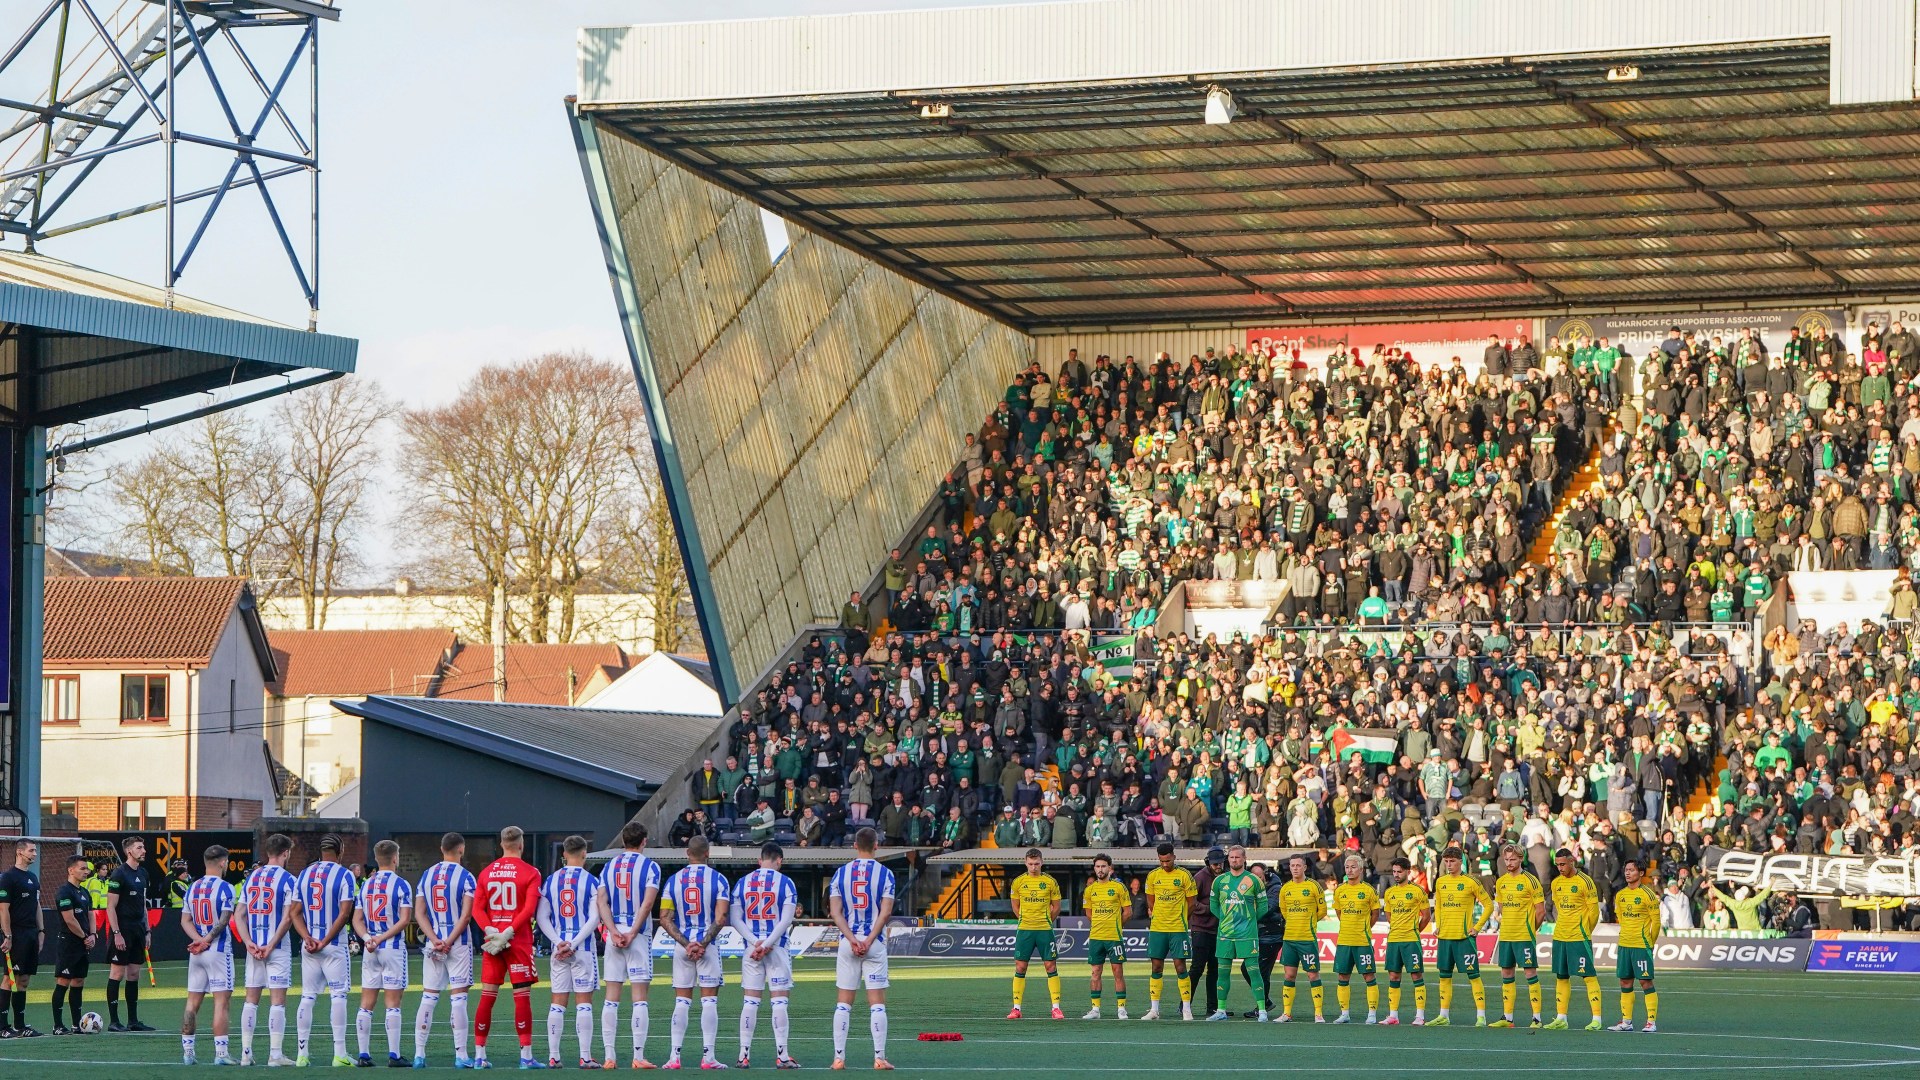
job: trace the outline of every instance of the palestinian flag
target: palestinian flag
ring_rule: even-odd
[[[1356,752],[1366,764],[1387,764],[1392,762],[1397,752],[1397,733],[1391,729],[1355,728],[1341,728],[1331,733],[1330,738],[1336,762],[1347,762]]]
[[[1103,669],[1108,676],[1117,679],[1131,678],[1135,668],[1134,658],[1135,634],[1101,637],[1089,648],[1091,661]]]

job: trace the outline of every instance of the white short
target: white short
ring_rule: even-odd
[[[611,983],[633,983],[650,984],[653,977],[654,959],[652,951],[652,935],[648,932],[639,932],[627,946],[621,949],[608,941],[602,965],[604,981]]]
[[[245,970],[245,988],[252,989],[284,990],[290,988],[291,984],[293,950],[287,939],[283,939],[282,945],[273,951],[264,959],[257,959],[249,954],[246,959]]]
[[[888,958],[885,938],[875,941],[863,957],[857,957],[852,953],[850,942],[843,939],[839,945],[836,958],[836,987],[841,990],[884,989],[889,986]]]
[[[444,956],[430,949],[423,950],[423,988],[430,991],[465,990],[471,987],[474,981],[473,968],[473,949],[471,943],[466,941],[458,941],[451,944]]]
[[[408,954],[404,948],[384,948],[364,951],[362,955],[362,991],[405,990],[409,985]]]
[[[344,944],[336,941],[317,953],[307,952],[303,949],[301,954],[302,996],[317,996],[322,989],[332,993],[346,993],[351,987],[351,967],[348,952]]]
[[[741,988],[748,991],[770,990],[776,993],[790,991],[793,985],[791,956],[786,948],[776,946],[770,949],[763,958],[756,960],[749,954],[742,956]]]
[[[571,993],[591,993],[598,988],[598,963],[593,946],[591,941],[567,957],[551,956],[549,966],[551,991],[556,994]]]
[[[681,989],[716,987],[723,985],[723,972],[720,954],[717,945],[709,945],[697,963],[689,958],[683,946],[674,944],[672,956],[672,985],[676,990]]]
[[[231,952],[209,949],[197,954],[188,954],[187,989],[189,993],[211,993],[230,992],[234,987],[234,972]]]

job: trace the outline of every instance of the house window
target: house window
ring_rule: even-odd
[[[167,828],[167,800],[163,798],[122,798],[120,802],[121,808],[121,827],[126,830],[136,831],[145,830],[163,830]]]
[[[122,712],[121,719],[123,723],[141,723],[146,722],[165,723],[168,719],[168,675],[124,675],[122,679]]]
[[[41,814],[43,818],[56,815],[77,817],[77,798],[41,798]]]
[[[80,682],[78,675],[49,675],[43,677],[43,724],[73,724],[79,721],[78,701]]]

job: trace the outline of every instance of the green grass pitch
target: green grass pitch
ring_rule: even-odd
[[[1290,1024],[1143,1022],[1108,1019],[1087,1023],[1086,965],[1061,963],[1066,1022],[1048,1021],[1046,983],[1036,963],[1026,989],[1026,1020],[1008,1022],[1010,963],[895,960],[890,1004],[890,1058],[903,1074],[997,1073],[1031,1077],[1114,1075],[1178,1070],[1193,1075],[1270,1072],[1280,1068],[1386,1077],[1503,1074],[1618,1079],[1633,1074],[1768,1075],[1811,1069],[1867,1076],[1920,1077],[1920,1038],[1911,1022],[1915,983],[1901,976],[1681,972],[1661,974],[1661,1033],[1557,1032]],[[0,1077],[121,1080],[182,1076],[177,1029],[183,998],[183,964],[158,966],[159,987],[142,987],[143,1019],[162,1030],[152,1035],[108,1034],[0,1042]],[[825,1069],[831,1059],[832,964],[810,960],[797,965],[792,1050],[807,1069]],[[737,1054],[738,970],[731,960],[722,999],[719,1053],[730,1064]],[[669,1014],[665,984],[656,984],[649,1056],[664,1061]],[[492,1051],[497,1068],[515,1063],[509,1001],[500,1002]],[[864,1008],[857,1008],[848,1055],[850,1068],[865,1072],[870,1053]],[[753,1067],[772,1071],[770,1016],[763,1010]],[[438,1068],[451,1066],[443,1001],[430,1057]],[[29,1021],[45,1031],[50,979],[34,988]],[[1129,1006],[1136,1016],[1146,1008],[1146,969],[1141,963],[1130,984]],[[544,1055],[547,994],[535,993],[535,1052]],[[212,1071],[209,1017],[203,1012],[198,1071]],[[322,1004],[315,1034],[316,1061],[331,1056]],[[1588,1020],[1584,993],[1577,982],[1570,1014],[1576,1029]],[[922,1031],[960,1031],[962,1042],[921,1043],[915,1037]],[[1454,992],[1454,1017],[1472,1017],[1471,999],[1464,984]],[[1607,979],[1607,1022],[1618,1021],[1616,984]],[[100,981],[89,988],[87,1008],[105,1014]],[[691,1019],[689,1066],[698,1057],[698,1012]],[[384,1058],[383,1022],[376,1012],[373,1048]],[[1237,981],[1230,1006],[1244,1009],[1250,998]],[[267,1040],[263,1015],[255,1052],[264,1061]],[[564,1052],[570,1062],[575,1051],[570,1020]],[[1544,979],[1549,1017],[1553,1011],[1551,980]],[[409,994],[406,1015],[411,1024],[415,998]],[[1402,1019],[1412,1017],[1409,993]],[[413,1050],[409,1029],[402,1052]]]

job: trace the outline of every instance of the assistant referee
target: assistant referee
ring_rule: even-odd
[[[37,855],[37,847],[32,841],[22,840],[15,847],[15,865],[0,876],[0,949],[7,957],[4,986],[0,988],[0,1038],[33,1037],[42,1034],[26,1024],[26,1003],[30,978],[37,972],[40,949],[40,883],[31,868]],[[6,1017],[6,1007],[11,1004],[11,1020]]]

